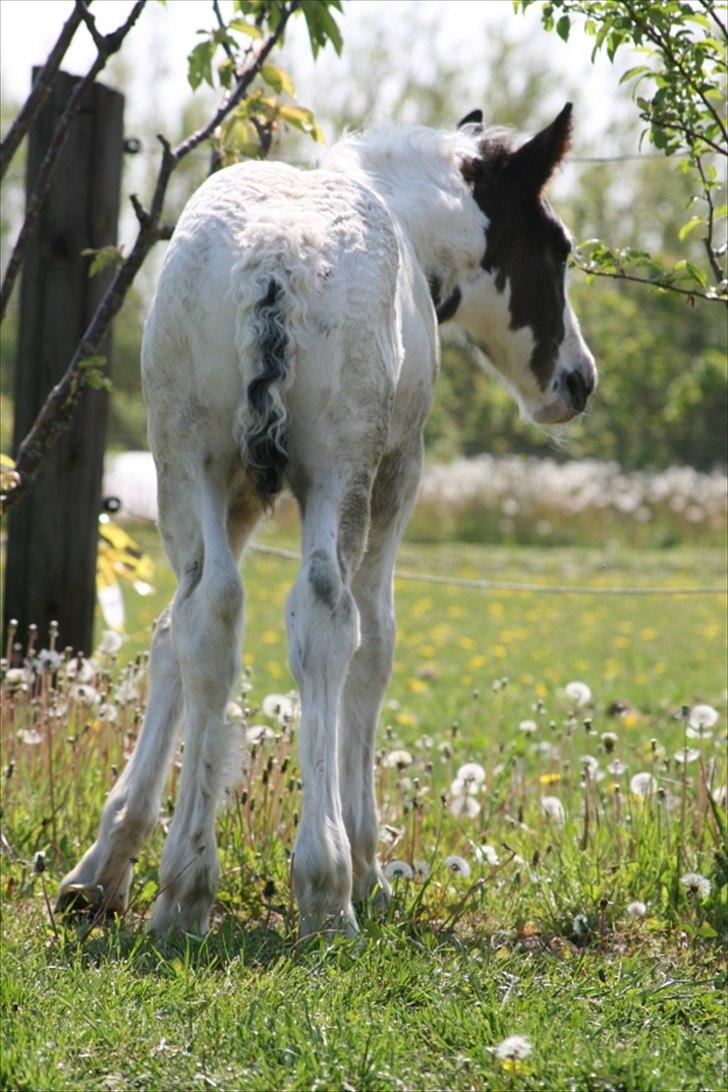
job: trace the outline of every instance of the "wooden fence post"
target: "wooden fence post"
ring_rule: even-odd
[[[90,88],[59,158],[49,192],[27,250],[22,276],[14,397],[15,410],[14,451],[30,428],[49,390],[59,380],[114,272],[110,269],[89,279],[90,258],[80,251],[116,243],[123,150],[123,95],[97,82]],[[86,390],[70,430],[55,444],[29,495],[9,511],[3,630],[12,617],[20,623],[18,637],[25,643],[28,624],[38,624],[38,646],[47,647],[50,620],[59,622],[59,646],[91,651],[95,596],[95,571],[108,396],[105,390]],[[60,72],[29,134],[26,194],[30,193],[55,127],[79,78]],[[110,336],[98,351],[109,359]]]

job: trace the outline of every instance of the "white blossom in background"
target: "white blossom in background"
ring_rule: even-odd
[[[699,873],[688,872],[680,877],[680,883],[685,887],[689,894],[695,896],[706,897],[710,895],[712,888],[711,880]]]
[[[541,809],[544,816],[552,822],[560,825],[564,823],[566,816],[564,805],[558,797],[554,796],[543,796],[541,799]]]
[[[399,879],[412,880],[414,876],[413,868],[404,860],[392,860],[385,865],[384,870],[384,875],[387,880],[392,881]]]

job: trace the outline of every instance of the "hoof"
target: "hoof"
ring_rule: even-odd
[[[104,918],[113,917],[120,913],[122,909],[118,904],[106,898],[104,889],[100,884],[90,885],[72,883],[65,886],[61,891],[56,903],[55,912],[60,915],[72,918],[90,918],[95,917]]]

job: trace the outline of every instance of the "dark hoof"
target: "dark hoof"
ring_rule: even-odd
[[[60,915],[72,917],[89,917],[96,916],[103,917],[115,913],[114,909],[105,905],[105,897],[103,887],[99,885],[68,884],[62,891],[56,903],[55,912]]]

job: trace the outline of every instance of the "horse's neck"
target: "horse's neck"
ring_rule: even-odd
[[[373,189],[384,202],[410,245],[424,274],[431,283],[437,282],[448,294],[466,271],[478,265],[484,252],[486,220],[478,208],[455,165],[442,164],[442,170],[425,175],[418,173],[416,164],[400,163],[395,159],[385,167],[378,163],[375,170],[368,169],[366,162],[360,162],[357,172],[366,185]]]

